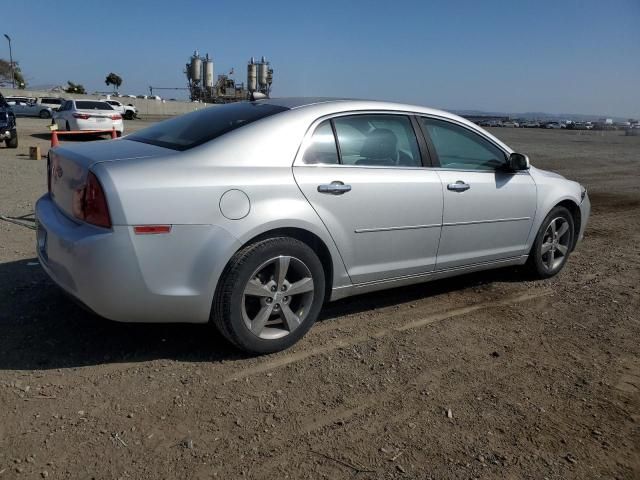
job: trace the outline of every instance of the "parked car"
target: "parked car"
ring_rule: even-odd
[[[36,103],[34,99],[30,99],[22,97],[7,97],[6,101],[16,116],[24,116],[39,117],[45,119],[52,117],[53,111],[50,107]]]
[[[87,100],[66,100],[62,106],[53,116],[53,120],[58,129],[70,131],[81,130],[108,130],[115,129],[118,136],[121,136],[124,130],[124,126],[121,114],[115,111],[112,106],[103,101]]]
[[[569,129],[578,130],[592,130],[594,125],[590,122],[574,122],[568,127]]]
[[[544,124],[544,128],[549,129],[561,129],[562,127],[560,123],[558,122],[548,122]]]
[[[524,128],[538,128],[540,127],[540,123],[536,121],[526,121],[528,122],[521,123],[520,126]]]
[[[18,141],[16,121],[14,112],[8,104],[2,94],[0,92],[0,142],[4,141],[7,148],[18,148]]]
[[[533,275],[545,279],[560,272],[584,232],[591,209],[587,191],[578,183],[530,166],[527,156],[516,152],[485,130],[454,114],[422,107],[373,101],[312,99],[274,99],[230,104],[200,110],[156,124],[118,140],[63,145],[50,150],[48,170],[49,192],[37,200],[37,252],[43,268],[60,287],[102,317],[125,322],[212,322],[229,341],[248,352],[265,353],[285,349],[299,340],[314,323],[325,301],[497,267],[524,265]]]
[[[506,121],[502,123],[502,126],[508,128],[519,128],[519,123],[514,121]]]
[[[42,105],[48,107],[52,109],[52,111],[57,111],[61,106],[65,100],[64,98],[52,97],[41,97],[36,100],[36,104]]]
[[[113,109],[120,113],[124,118],[129,120],[133,119],[137,117],[137,108],[132,105],[125,105],[117,100],[106,99],[102,101],[104,101],[110,105],[111,105]]]

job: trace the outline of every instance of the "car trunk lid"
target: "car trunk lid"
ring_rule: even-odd
[[[48,187],[53,200],[60,209],[71,217],[75,217],[78,210],[87,178],[88,173],[93,165],[103,162],[124,161],[136,159],[164,156],[175,152],[165,148],[121,139],[112,141],[95,141],[67,146],[61,146],[50,150],[48,158]]]

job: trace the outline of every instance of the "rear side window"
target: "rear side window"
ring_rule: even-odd
[[[181,151],[195,147],[260,119],[288,110],[288,108],[274,105],[255,102],[240,102],[217,106],[209,107],[159,123],[127,136],[127,139]]]
[[[417,140],[410,120],[407,116],[393,115],[358,115],[335,118],[333,121],[339,145],[341,162],[345,165],[370,166],[384,166],[421,167],[421,160]]]
[[[76,101],[75,103],[77,109],[86,110],[93,110],[91,109],[100,110],[114,110],[109,104],[105,102],[93,101]]]
[[[330,121],[326,120],[317,127],[311,139],[311,143],[305,152],[303,160],[304,164],[339,164],[339,159],[335,139]]]

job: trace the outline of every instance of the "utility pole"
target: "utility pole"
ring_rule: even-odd
[[[4,34],[5,38],[7,39],[9,44],[10,60],[11,71],[12,79],[12,88],[15,89],[15,73],[14,66],[12,58],[12,53],[11,38],[6,34]]]

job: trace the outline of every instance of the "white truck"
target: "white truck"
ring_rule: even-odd
[[[124,119],[131,120],[137,117],[137,108],[132,105],[126,105],[116,100],[111,99],[107,99],[102,101],[104,101],[110,105],[117,111],[121,114]]]

